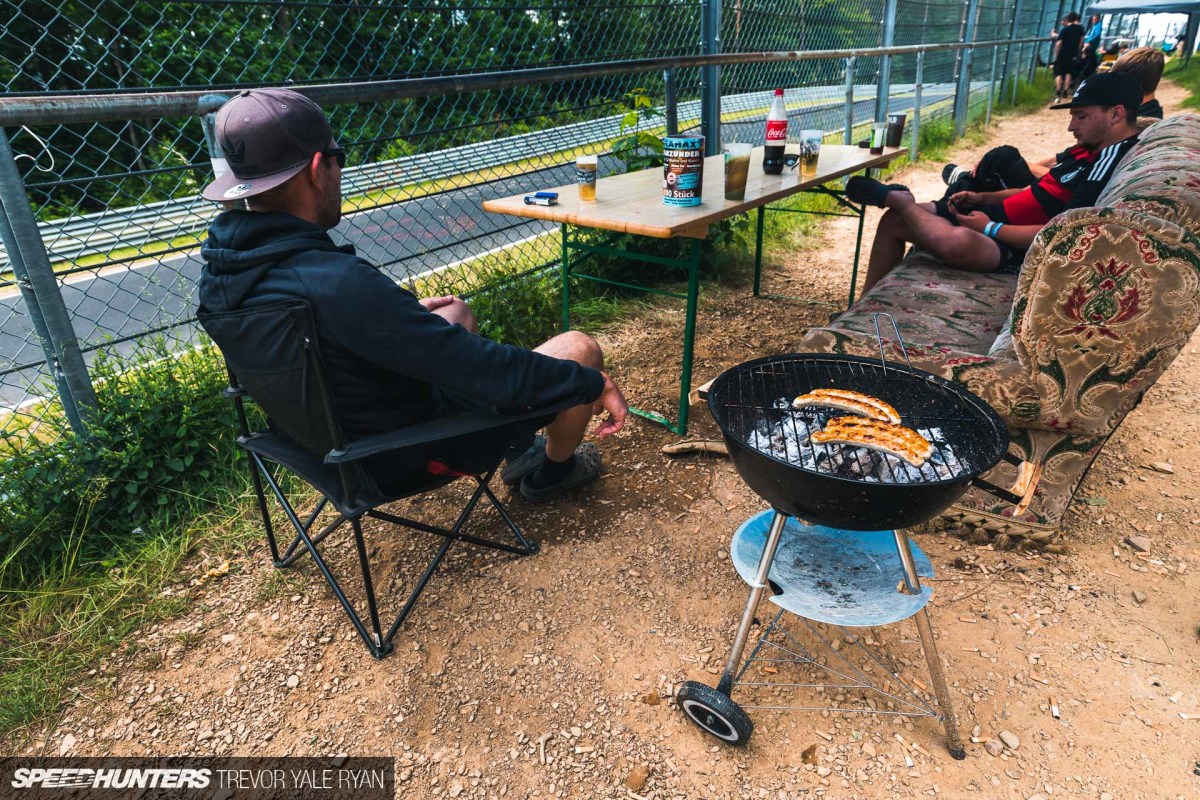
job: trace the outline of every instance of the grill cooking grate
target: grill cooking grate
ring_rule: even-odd
[[[806,354],[789,359],[775,359],[741,365],[721,387],[713,405],[721,413],[726,431],[763,455],[794,468],[823,475],[873,482],[899,484],[940,482],[969,476],[978,466],[990,462],[997,434],[989,420],[971,405],[972,396],[949,390],[934,377],[912,372],[906,367],[827,356]],[[893,405],[902,416],[902,424],[921,432],[934,446],[934,453],[920,470],[897,457],[850,445],[812,443],[810,433],[822,428],[830,418],[845,414],[836,410],[809,408],[794,411],[790,405],[795,396],[819,388],[847,389],[875,396]]]

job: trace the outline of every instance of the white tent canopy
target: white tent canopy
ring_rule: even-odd
[[[1200,13],[1200,0],[1100,0],[1087,6],[1088,12],[1097,14],[1178,13],[1184,14],[1191,13]]]

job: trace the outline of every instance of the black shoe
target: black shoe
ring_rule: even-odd
[[[944,166],[941,176],[944,183],[948,186],[952,185],[958,180],[965,177],[971,177],[971,173],[967,170],[955,164],[948,164]]]
[[[520,483],[525,476],[533,472],[546,460],[546,440],[544,436],[537,435],[530,447],[516,455],[509,456],[505,467],[501,470],[501,481],[508,486],[515,486]]]
[[[580,487],[597,479],[602,471],[600,452],[593,442],[584,442],[578,446],[574,452],[574,461],[570,473],[558,482],[546,487],[535,487],[532,475],[527,475],[520,483],[520,493],[530,502],[544,502],[555,498],[570,490]]]
[[[884,184],[874,179],[863,176],[852,176],[846,184],[846,197],[856,203],[883,208],[887,194],[893,191],[909,191],[907,186],[899,184]]]

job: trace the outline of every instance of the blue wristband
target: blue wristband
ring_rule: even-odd
[[[994,226],[997,224],[994,222],[988,222],[983,230],[984,235],[990,238],[994,238]]]
[[[992,230],[991,236],[994,240],[997,239],[999,231],[1004,227],[1004,223],[996,222]]]

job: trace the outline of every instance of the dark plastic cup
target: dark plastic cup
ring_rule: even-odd
[[[900,147],[903,135],[906,119],[906,114],[902,113],[892,113],[887,115],[886,146],[891,147]]]

